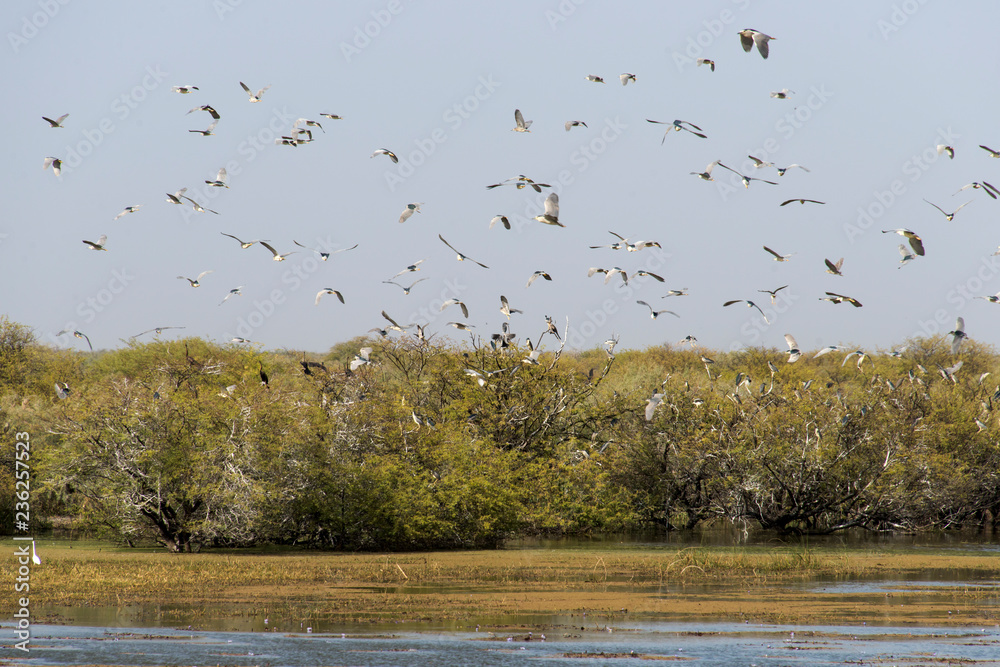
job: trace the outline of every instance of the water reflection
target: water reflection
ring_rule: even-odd
[[[614,628],[612,632],[553,627],[546,632],[401,632],[390,634],[245,633],[227,633],[163,629],[152,632],[136,628],[111,632],[99,627],[35,626],[30,655],[14,657],[13,665],[47,664],[51,665],[278,664],[291,666],[327,664],[425,666],[475,665],[505,667],[542,659],[599,658],[601,666],[635,664],[635,659],[680,660],[692,665],[865,664],[889,661],[893,664],[923,664],[932,654],[934,664],[994,664],[1000,652],[1000,629],[959,629],[838,627],[834,626],[794,627],[735,624],[670,624],[654,623]]]

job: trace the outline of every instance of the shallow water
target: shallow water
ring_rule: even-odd
[[[570,664],[635,665],[636,658],[683,661],[692,665],[943,664],[1000,665],[1000,628],[937,629],[931,628],[810,627],[732,624],[680,624],[644,623],[583,630],[567,626],[528,630],[464,632],[402,632],[390,634],[286,633],[275,632],[235,633],[194,631],[160,628],[149,629],[35,625],[29,654],[15,655],[13,665],[167,665],[268,665],[307,666],[341,664],[358,665],[439,666],[470,665],[495,666],[522,665],[529,661],[563,660]],[[8,635],[10,623],[0,623]]]

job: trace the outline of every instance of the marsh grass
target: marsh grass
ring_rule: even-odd
[[[44,543],[45,564],[32,570],[31,591],[33,598],[44,605],[85,606],[180,605],[192,618],[207,604],[286,607],[321,606],[326,617],[356,620],[378,620],[457,617],[469,613],[502,613],[525,609],[558,613],[596,606],[605,598],[609,610],[626,598],[679,586],[704,585],[745,589],[758,585],[772,586],[812,580],[833,581],[905,578],[927,572],[944,579],[971,581],[1000,579],[1000,559],[969,553],[934,553],[786,548],[589,549],[584,551],[533,549],[382,554],[351,554],[292,551],[204,553],[181,555],[89,546],[69,548],[69,543]],[[953,601],[956,594],[972,603],[995,603],[998,590],[965,585],[958,594],[952,587],[947,593]],[[0,568],[4,577],[13,578],[12,561],[7,559]]]

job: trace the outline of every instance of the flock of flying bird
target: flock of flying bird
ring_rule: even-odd
[[[314,142],[313,127],[326,133],[319,121],[299,117],[286,134],[274,140],[277,145],[295,147]],[[604,275],[604,284],[619,280],[626,285],[632,277],[646,277],[664,284],[664,277],[643,269],[630,272],[618,266],[604,267],[591,266],[587,276]],[[903,236],[909,245],[899,244],[900,267],[926,254],[921,237],[908,228],[881,230]],[[776,187],[779,182],[745,174],[715,159],[702,170],[689,172],[703,181],[715,181],[713,172],[717,167],[736,174],[746,189],[756,182]],[[624,250],[629,254],[662,245],[655,240],[632,240],[610,230],[615,242],[588,246],[592,249]],[[757,30],[747,29],[738,32],[743,51],[756,51],[766,60],[769,56],[769,42],[775,38]],[[646,119],[648,123],[666,126],[661,145],[672,132],[685,133],[699,139],[709,138],[705,130],[692,122],[678,119],[671,121]],[[485,186],[489,190],[506,186],[542,193],[552,187],[522,174]],[[533,219],[546,226],[565,227],[559,216],[559,196],[553,191],[544,199],[544,211]],[[235,240],[244,251],[257,243],[269,252],[273,261],[281,262],[299,250],[280,251],[267,239],[244,240],[233,234],[220,232],[224,236]],[[386,337],[390,330],[405,334],[412,328],[417,339],[426,340],[425,328],[416,324],[400,324],[383,310],[382,315],[389,325],[368,330]],[[406,296],[427,277],[405,284],[396,279],[421,270],[422,258],[381,282],[400,288]],[[165,195],[168,203],[218,215],[187,195],[187,187]],[[213,135],[222,117],[214,107],[206,103],[192,108],[186,113],[205,112],[213,119],[205,129],[188,130],[205,137]],[[809,174],[810,170],[802,164],[781,167],[750,154],[754,171],[774,168],[779,178],[794,168]],[[500,333],[491,334],[491,344],[497,348],[511,348],[515,337],[506,321]],[[863,304],[852,296],[827,291],[819,300],[861,308]],[[489,270],[489,266],[463,253],[438,233],[439,240],[460,260]],[[534,121],[525,119],[521,110],[515,108],[513,133],[530,133]],[[960,190],[979,189],[996,201],[1000,190],[984,180],[963,186]],[[333,252],[312,248],[293,240],[294,245],[327,261],[332,254],[356,249],[357,244]],[[227,170],[222,167],[213,179],[203,181],[209,187],[229,189]],[[423,201],[406,204],[397,221],[402,224],[421,211]],[[527,338],[528,355],[522,360],[526,364],[538,364],[541,336],[536,344]],[[662,315],[681,316],[669,309],[657,309],[642,299],[635,304],[647,309],[652,320]],[[961,317],[951,334],[955,355],[966,336]],[[827,273],[841,277],[845,258],[824,259]],[[789,364],[802,356],[798,345],[790,334],[785,334]],[[331,295],[346,304],[344,293],[327,286],[316,293],[314,303],[318,307],[323,296]],[[351,371],[371,362],[371,349],[363,348],[350,364]],[[749,299],[725,300],[723,308],[740,303],[757,310],[767,324],[767,316],[757,303]],[[96,241],[82,240],[90,250],[107,251],[108,236],[102,233]],[[523,311],[511,307],[506,296],[500,295],[500,310],[507,320]],[[255,91],[240,81],[250,103],[258,103],[270,86]],[[195,277],[176,276],[196,289],[213,270],[204,270]],[[468,305],[457,298],[443,302],[441,310],[457,305],[467,321],[470,315]],[[46,156],[42,167],[61,175],[62,159]],[[384,157],[396,164],[400,158],[389,148],[377,148],[370,157]],[[777,262],[787,262],[795,253],[783,254],[765,245],[762,249]],[[565,345],[552,318],[546,315],[545,334],[550,334]],[[950,222],[971,200],[949,212],[926,200]],[[55,118],[42,117],[53,129],[64,128],[69,113]],[[792,198],[779,204],[822,205],[826,202],[804,198]],[[550,273],[539,270],[527,277],[526,288],[540,278],[551,282]],[[488,223],[491,229],[498,223],[511,230],[510,218],[499,213]],[[622,86],[637,85],[637,75],[625,71],[619,77]],[[174,93],[188,95],[200,90],[196,85],[173,86]],[[126,206],[113,220],[139,212],[141,204]],[[565,131],[588,127],[585,121],[571,120],[564,122]],[[475,325],[453,320],[447,324],[461,331],[471,331]],[[243,285],[229,289],[219,305],[242,293]],[[649,419],[663,394],[656,394],[648,403],[646,415]],[[687,288],[668,290],[662,298],[687,296]],[[785,99],[795,93],[787,88],[770,93],[772,98]],[[953,146],[939,145],[936,151],[953,159],[955,154]],[[92,351],[90,340],[83,332],[65,330],[57,335],[70,334],[86,341]],[[772,290],[756,290],[769,295],[772,305],[785,285]],[[716,61],[700,57],[696,62],[715,72]],[[131,338],[181,327],[158,327],[137,334]],[[859,350],[848,355],[844,361],[858,354],[858,367],[869,355]],[[604,85],[604,77],[587,74],[586,81]],[[613,356],[617,338],[606,341],[608,356]],[[953,368],[940,370],[951,379],[961,365],[961,361]],[[677,344],[697,345],[697,339],[690,335]],[[56,385],[60,398],[69,394],[69,387]],[[981,146],[991,157],[1000,158],[1000,151]],[[471,372],[481,384],[486,380],[484,371]],[[340,115],[322,112],[321,117],[341,121]],[[999,294],[981,297],[993,303],[1000,302]],[[817,356],[842,348],[833,346],[821,350]],[[232,338],[233,343],[250,343],[244,338]],[[703,357],[709,377],[711,360]]]

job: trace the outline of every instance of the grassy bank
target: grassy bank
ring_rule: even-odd
[[[449,621],[526,614],[583,615],[619,623],[625,618],[654,620],[738,619],[756,622],[857,622],[950,624],[997,624],[999,616],[1000,559],[971,552],[938,552],[835,550],[791,548],[743,548],[524,550],[385,554],[342,554],[305,552],[169,554],[57,543],[43,547],[44,563],[32,570],[31,591],[35,603],[73,607],[169,606],[178,625],[230,614],[316,619],[316,623],[358,622]],[[890,593],[879,590],[841,595],[834,588],[838,582],[885,580],[955,581],[955,585],[913,586]],[[811,581],[831,585],[829,594],[822,587],[801,585]],[[10,561],[3,564],[4,577],[14,577]]]

